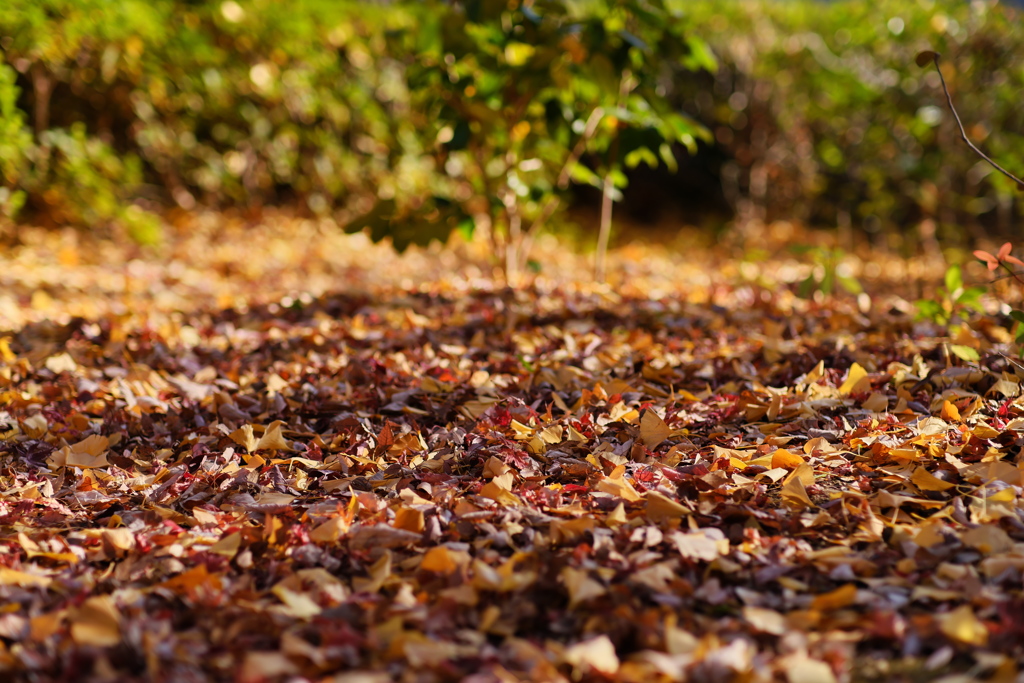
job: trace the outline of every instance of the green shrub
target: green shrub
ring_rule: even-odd
[[[622,166],[675,164],[676,143],[693,151],[705,129],[671,106],[667,97],[680,70],[715,66],[708,52],[696,36],[682,32],[682,14],[661,0],[593,0],[584,3],[565,0],[526,3],[483,1],[421,3],[416,14],[414,51],[406,74],[424,158],[440,173],[421,195],[404,186],[399,194],[392,185],[378,195],[387,203],[350,227],[357,230],[369,224],[375,236],[391,235],[397,246],[446,236],[452,229],[482,222],[490,226],[491,236],[504,235],[504,267],[509,274],[524,266],[532,236],[550,219],[570,181],[592,184],[608,192],[625,184]]]
[[[25,199],[25,193],[21,184],[28,153],[32,145],[31,135],[25,124],[24,115],[16,106],[20,90],[15,84],[15,71],[0,60],[0,218],[9,220],[15,218]]]
[[[706,35],[722,64],[713,84],[692,83],[691,98],[700,104],[699,118],[715,129],[717,138],[733,159],[722,174],[735,196],[749,199],[762,218],[801,218],[816,224],[837,225],[847,214],[854,225],[899,232],[928,217],[936,220],[943,237],[964,236],[963,227],[983,220],[1007,230],[1012,223],[1013,187],[960,143],[935,73],[917,67],[913,60],[920,49],[933,49],[945,54],[943,68],[974,139],[996,158],[1024,158],[1024,110],[1020,106],[1020,93],[1024,88],[1024,56],[1020,33],[1021,12],[1002,4],[948,0],[836,2],[758,0],[751,2],[689,2],[691,25]]]

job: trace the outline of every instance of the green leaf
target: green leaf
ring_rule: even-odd
[[[466,241],[471,241],[475,231],[475,222],[471,217],[467,217],[458,224],[456,229]]]
[[[860,282],[855,278],[848,276],[837,276],[837,280],[842,288],[851,294],[857,295],[863,292],[863,288]]]
[[[936,323],[943,324],[944,312],[942,305],[938,301],[927,299],[923,299],[915,302],[915,306],[916,310],[915,319],[920,320],[929,320]]]
[[[980,356],[977,350],[969,346],[954,344],[949,344],[949,351],[956,356],[961,359],[968,362],[976,362],[980,360]]]
[[[578,184],[589,185],[599,189],[602,185],[600,177],[591,169],[581,163],[577,162],[570,170],[570,178]]]
[[[513,42],[505,46],[505,59],[508,65],[514,67],[519,67],[525,65],[531,58],[534,54],[535,50],[534,46],[525,43]]]
[[[945,272],[944,280],[946,291],[951,295],[963,287],[961,268],[957,265],[952,265]]]
[[[1010,311],[1009,316],[1014,320],[1019,323],[1024,324],[1024,311],[1014,309]]]
[[[695,36],[688,36],[686,40],[690,53],[681,62],[686,69],[694,71],[702,69],[712,72],[717,71],[718,67],[717,60],[706,42]]]

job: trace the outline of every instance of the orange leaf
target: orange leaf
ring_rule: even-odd
[[[812,604],[813,608],[820,611],[838,609],[851,605],[856,598],[857,590],[855,584],[847,584],[835,590],[815,597]]]
[[[454,572],[458,568],[458,564],[447,547],[443,546],[436,546],[427,552],[421,561],[420,568],[424,570],[447,574]]]
[[[784,449],[778,449],[772,454],[771,469],[779,468],[783,468],[791,470],[802,465],[805,461],[803,457],[788,450]]]

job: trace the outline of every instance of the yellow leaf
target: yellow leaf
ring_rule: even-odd
[[[66,610],[58,610],[51,612],[42,614],[30,619],[30,638],[35,641],[40,641],[45,640],[56,633],[60,628],[62,622],[66,615]]]
[[[803,483],[799,477],[790,477],[783,485],[780,492],[783,501],[796,507],[810,507],[812,503],[807,494]]]
[[[941,632],[951,639],[969,645],[982,646],[987,643],[988,631],[982,622],[976,618],[969,605],[964,605],[953,611],[936,617]]]
[[[212,546],[210,547],[209,552],[220,555],[229,559],[234,558],[238,551],[241,545],[241,537],[240,533],[236,532],[225,536]]]
[[[244,448],[252,455],[256,449],[258,441],[255,437],[252,425],[244,425],[230,434],[229,437],[230,438]]]
[[[515,482],[514,474],[510,471],[508,471],[503,474],[492,479],[493,484],[507,491],[511,491]]]
[[[691,512],[684,506],[655,491],[651,491],[646,494],[646,507],[645,514],[652,521],[656,522],[669,519],[677,519],[687,515]]]
[[[570,608],[594,598],[604,595],[608,591],[602,584],[591,578],[586,570],[566,567],[561,571],[560,576],[569,593],[570,599]]]
[[[23,587],[32,586],[48,587],[52,582],[51,578],[4,567],[0,567],[0,586],[4,586],[15,585]]]
[[[847,395],[856,391],[862,391],[870,387],[870,382],[865,382],[864,388],[858,387],[862,380],[866,379],[868,374],[866,370],[857,363],[853,363],[848,372],[847,377],[839,389],[840,394]]]
[[[940,479],[929,472],[924,467],[918,467],[909,480],[922,491],[944,491],[954,487],[955,485]]]
[[[77,364],[67,352],[52,356],[46,359],[45,363],[45,367],[53,373],[58,374],[65,372],[74,373],[78,368]]]
[[[0,358],[6,363],[14,363],[17,358],[10,348],[10,342],[11,338],[9,336],[0,337]]]
[[[51,552],[45,551],[33,540],[24,533],[20,532],[17,537],[20,544],[29,558],[41,557],[59,562],[66,562],[70,564],[77,563],[80,558],[72,552]]]
[[[120,624],[120,614],[111,595],[90,597],[71,615],[71,637],[78,645],[88,645],[100,647],[111,647],[116,645],[121,641]]]
[[[537,436],[545,443],[554,445],[562,442],[564,430],[561,425],[551,425],[540,431]]]
[[[620,497],[628,501],[633,502],[640,500],[641,496],[629,482],[623,478],[624,466],[618,465],[609,476],[599,481],[595,488],[599,491]]]
[[[106,437],[98,435],[91,435],[85,439],[70,446],[60,450],[60,457],[56,451],[51,456],[56,464],[60,459],[59,464],[69,467],[77,467],[85,469],[92,468],[100,468],[109,466],[106,457],[106,451],[110,444],[110,440]]]
[[[803,457],[788,450],[784,449],[778,449],[772,455],[771,464],[771,468],[783,468],[791,470],[803,465],[805,461]]]
[[[487,484],[481,489],[480,494],[485,497],[490,498],[500,503],[507,505],[518,505],[521,501],[516,495],[496,484],[492,481]]]
[[[786,674],[788,683],[836,683],[836,678],[832,669],[826,662],[815,660],[801,654],[790,656],[785,666]]]
[[[624,505],[620,502],[616,507],[605,519],[605,523],[608,527],[613,525],[617,526],[628,522],[628,518],[625,512]]]
[[[954,422],[960,422],[962,418],[958,409],[954,404],[947,400],[943,404],[940,414],[941,418],[947,421]]]
[[[781,635],[786,632],[786,621],[784,616],[775,610],[747,606],[742,609],[743,618],[757,631],[774,635]]]
[[[799,479],[804,486],[809,486],[814,484],[814,470],[808,463],[802,463],[787,475],[783,483],[787,483],[791,479]]]
[[[274,421],[271,425],[267,427],[263,435],[256,445],[256,450],[280,450],[289,451],[293,450],[284,438],[282,433],[284,422],[280,421]]]
[[[573,544],[577,543],[585,533],[592,530],[596,524],[595,519],[588,517],[582,517],[577,519],[568,520],[556,519],[551,522],[549,526],[549,532],[553,543],[569,543]]]
[[[613,644],[607,635],[601,635],[591,639],[575,644],[566,649],[564,655],[564,661],[583,673],[590,668],[607,675],[612,676],[618,672],[620,663]]]
[[[640,433],[644,443],[648,448],[653,450],[666,439],[671,435],[671,430],[665,421],[652,410],[649,409],[645,411],[640,423]]]
[[[812,607],[817,610],[821,611],[839,609],[849,606],[855,601],[857,590],[855,584],[847,584],[830,592],[816,596],[813,600]]]
[[[322,609],[310,596],[304,593],[295,591],[279,583],[272,588],[271,592],[283,603],[284,607],[283,611],[288,615],[300,619],[308,619],[321,613]]]
[[[331,543],[335,542],[348,531],[351,522],[342,516],[336,516],[324,522],[313,529],[310,533],[310,538],[313,542],[322,543]]]
[[[973,435],[977,438],[982,440],[993,439],[997,438],[1001,435],[1000,431],[983,422],[979,422],[972,431]]]
[[[699,531],[691,533],[673,532],[671,539],[682,557],[692,560],[710,562],[729,552],[729,541],[725,539],[714,539]]]

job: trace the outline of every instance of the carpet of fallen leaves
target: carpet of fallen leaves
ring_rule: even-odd
[[[727,681],[1016,680],[1024,659],[1023,399],[1013,365],[990,349],[1005,338],[994,325],[956,340],[981,349],[983,362],[969,365],[950,355],[935,329],[911,322],[906,302],[886,284],[872,301],[796,301],[785,284],[753,284],[765,277],[798,278],[794,264],[761,264],[757,279],[725,263],[635,247],[618,253],[613,287],[587,285],[580,258],[548,254],[560,270],[512,293],[448,252],[421,252],[403,257],[303,221],[228,230],[209,216],[154,257],[110,245],[82,245],[74,234],[33,233],[3,256],[0,280],[0,460],[0,673],[6,680],[232,681]]]

